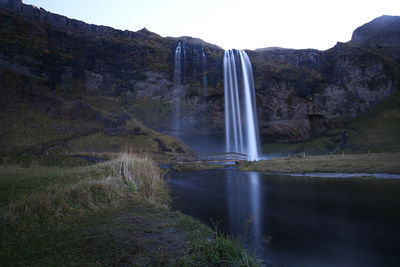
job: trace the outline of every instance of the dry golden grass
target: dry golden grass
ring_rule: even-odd
[[[165,182],[162,178],[162,170],[158,168],[155,162],[147,156],[141,157],[135,154],[129,153],[124,153],[116,159],[104,164],[108,164],[114,169],[113,176],[120,176],[126,184],[132,186],[148,201],[153,204],[165,204],[169,201],[167,186]],[[116,170],[119,173],[115,173]]]
[[[101,209],[114,208],[134,199],[138,201],[144,201],[152,205],[161,206],[167,206],[169,203],[169,198],[167,186],[162,178],[162,170],[160,170],[152,159],[134,154],[125,153],[110,161],[101,163],[91,166],[92,170],[83,174],[87,176],[72,184],[58,184],[54,185],[42,192],[36,193],[32,193],[10,204],[7,212],[4,216],[10,221],[15,222],[23,226],[27,226],[45,222],[53,224],[63,223],[81,218],[92,212],[95,212]]]
[[[18,222],[23,226],[27,226],[39,222],[45,222],[53,224],[60,222],[65,222],[76,219],[85,215],[89,212],[98,210],[107,206],[112,207],[118,206],[121,200],[126,199],[127,192],[116,179],[110,177],[99,180],[93,180],[89,179],[67,186],[54,186],[47,193],[32,194],[14,203],[10,204],[7,216],[11,221]]]
[[[167,208],[170,200],[166,184],[162,178],[163,174],[152,159],[145,156],[127,152],[116,157],[110,161],[75,169],[63,168],[52,169],[48,168],[19,170],[17,174],[10,168],[8,176],[0,180],[0,184],[12,191],[13,187],[26,183],[24,190],[7,198],[7,190],[3,190],[5,196],[0,201],[0,258],[4,266],[46,266],[93,265],[110,266],[114,265],[153,266],[256,266],[256,259],[248,254],[237,240],[217,235],[212,236],[212,231],[205,226],[179,213],[174,212]],[[71,172],[65,177],[57,177],[58,172]],[[8,173],[5,168],[0,174]],[[7,184],[8,179],[14,181]],[[46,186],[39,186],[46,182]]]

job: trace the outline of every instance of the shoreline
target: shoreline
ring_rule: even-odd
[[[397,180],[395,179],[400,179],[400,174],[378,173],[343,173],[321,172],[312,172],[298,173],[276,172],[261,172],[261,173],[269,175],[287,176],[298,177],[324,178],[331,178],[335,179],[336,178],[342,179],[361,178],[392,179]]]
[[[234,238],[215,232],[209,227],[192,218],[177,211],[170,205],[172,200],[163,177],[165,174],[151,158],[134,154],[122,154],[118,157],[109,161],[75,167],[75,158],[70,166],[56,166],[50,167],[34,165],[25,168],[15,165],[2,166],[0,177],[0,210],[1,232],[0,256],[6,265],[107,265],[128,265],[187,266],[193,263],[199,266],[206,265],[213,266],[222,261],[227,262],[231,265],[258,266],[258,259],[248,251]]]
[[[376,174],[387,174],[400,175],[400,153],[377,153],[375,154],[365,154],[327,155],[305,156],[301,154],[294,157],[286,158],[273,158],[266,160],[262,160],[254,162],[243,162],[239,164],[239,170],[244,171],[253,171],[277,173],[336,173],[351,174],[364,173],[368,176]]]

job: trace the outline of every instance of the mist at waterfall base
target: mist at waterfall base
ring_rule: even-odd
[[[252,69],[250,61],[245,51],[239,50],[226,50],[223,59],[224,75],[224,92],[225,114],[225,132],[226,152],[237,152],[247,154],[250,160],[259,160],[260,148],[260,141],[258,129],[254,83]]]

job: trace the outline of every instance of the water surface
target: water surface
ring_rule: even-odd
[[[296,177],[282,176],[252,172],[239,172],[235,168],[214,170],[183,172],[173,172],[169,180],[175,208],[210,225],[217,221],[220,230],[231,235],[239,236],[245,241],[248,248],[262,257],[266,262],[276,265],[316,266],[400,266],[400,180],[367,179],[363,178],[341,179],[310,177]]]

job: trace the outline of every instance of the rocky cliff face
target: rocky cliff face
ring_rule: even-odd
[[[362,112],[369,109],[395,92],[399,86],[399,65],[392,60],[361,47],[339,43],[333,48],[326,51],[306,50],[277,50],[255,51],[250,54],[254,64],[257,95],[260,104],[259,113],[261,133],[271,139],[287,141],[303,140],[320,133],[334,126],[339,122],[351,119]]]
[[[351,41],[348,43],[355,45],[374,51],[378,53],[386,56],[393,59],[398,63],[400,63],[400,21],[398,16],[381,16],[362,26],[356,29],[353,33]]]
[[[77,97],[93,105],[92,99],[99,96],[112,98],[125,106],[130,113],[154,129],[165,132],[170,130],[174,91],[173,80],[174,51],[178,41],[184,42],[186,51],[182,105],[185,134],[198,134],[223,133],[224,124],[223,103],[223,76],[222,65],[223,49],[191,37],[163,38],[145,29],[135,32],[115,30],[109,27],[90,25],[23,4],[17,0],[1,0],[0,27],[2,37],[0,43],[0,69],[11,71],[29,79],[34,79],[45,85],[51,92],[72,98]],[[259,122],[261,134],[269,140],[286,141],[304,140],[355,116],[375,105],[398,90],[400,82],[398,17],[384,17],[377,19],[357,29],[349,43],[340,43],[326,51],[271,48],[248,52],[254,71]],[[203,50],[207,57],[207,69],[204,74],[198,62],[198,53]],[[201,75],[207,75],[207,88],[201,85]]]

